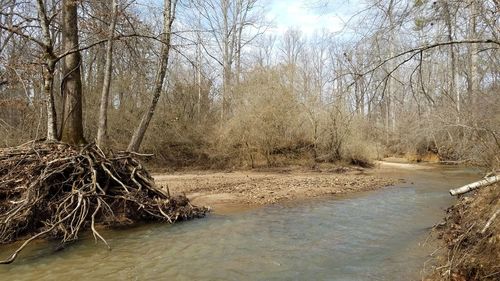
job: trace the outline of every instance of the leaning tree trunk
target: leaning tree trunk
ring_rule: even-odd
[[[63,0],[63,9],[62,14],[63,20],[62,25],[63,47],[66,52],[73,52],[64,57],[63,70],[64,77],[62,83],[63,97],[64,103],[61,124],[61,140],[70,144],[80,144],[85,143],[83,131],[82,104],[82,85],[80,68],[81,64],[81,56],[78,50],[78,37],[77,6],[78,2],[73,0]]]
[[[154,114],[160,96],[163,89],[163,85],[167,70],[169,56],[172,24],[174,20],[175,10],[177,0],[164,0],[164,22],[162,38],[162,45],[158,69],[155,78],[152,101],[148,109],[144,114],[139,125],[135,131],[127,148],[128,151],[138,151],[150,122]]]
[[[109,36],[107,44],[105,69],[103,83],[101,99],[99,117],[99,123],[97,135],[97,145],[102,146],[106,142],[107,138],[107,114],[109,99],[109,94],[111,82],[112,66],[113,44],[113,38],[118,15],[118,5],[116,0],[112,0],[112,20],[109,29]]]

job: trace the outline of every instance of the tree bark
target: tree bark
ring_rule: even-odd
[[[107,114],[109,99],[109,94],[111,83],[112,69],[113,47],[113,38],[115,30],[118,14],[118,5],[116,0],[112,0],[112,20],[109,29],[109,38],[107,44],[106,51],[106,55],[105,70],[101,97],[99,117],[99,123],[97,135],[97,145],[100,146],[104,145],[107,140]]]
[[[386,105],[387,107],[386,140],[388,143],[390,134],[394,133],[396,125],[396,115],[395,104],[396,98],[395,79],[391,76],[397,74],[395,72],[388,77],[387,88],[387,98]],[[395,53],[395,32],[391,29],[395,26],[394,19],[394,13],[395,4],[393,0],[391,0],[388,5],[388,10],[387,12],[389,20],[391,30],[389,32],[389,57],[394,57]],[[395,64],[394,60],[389,60],[389,71],[393,71],[395,68]]]
[[[53,89],[54,78],[55,66],[49,57],[46,60],[47,67],[46,65],[43,77],[43,91],[45,99],[47,114],[47,129],[46,142],[52,142],[57,140],[57,117],[54,98]]]
[[[460,91],[458,87],[457,62],[455,51],[455,47],[452,43],[449,47],[450,49],[451,72],[450,87],[450,93],[455,95],[455,99],[457,115],[457,121],[460,122],[461,100]],[[443,1],[443,6],[448,39],[450,42],[453,41],[452,17],[449,5],[447,1]]]
[[[199,31],[197,34],[197,41],[196,58],[196,62],[197,94],[198,94],[197,101],[197,111],[198,121],[202,120],[201,108],[202,100],[202,63],[201,36]],[[200,17],[198,21],[198,28],[202,29],[201,28],[201,14]]]
[[[64,77],[62,83],[63,96],[64,104],[61,125],[61,140],[73,145],[85,143],[83,131],[82,104],[82,88],[81,73],[80,69],[81,65],[81,56],[79,51],[76,51],[64,57],[63,70]],[[63,9],[62,13],[63,19],[62,33],[63,39],[63,46],[65,51],[76,50],[79,44],[78,42],[77,1],[71,0],[63,0]]]
[[[232,68],[231,70],[232,65],[231,46],[232,46],[230,30],[229,23],[229,0],[222,0],[221,5],[222,10],[223,26],[223,80],[222,99],[222,103],[221,120],[225,120],[228,110],[229,104],[228,100],[230,92],[231,76]]]
[[[47,128],[46,141],[51,142],[57,140],[57,119],[53,89],[54,77],[56,61],[56,58],[53,51],[53,42],[49,28],[50,24],[44,2],[41,0],[37,0],[37,8],[38,10],[43,39],[43,54],[45,63],[44,67],[43,82],[43,90],[47,113]]]
[[[449,191],[452,196],[463,194],[478,188],[490,185],[500,181],[500,176],[492,176],[482,180],[463,186],[459,188],[453,189]]]
[[[479,88],[478,61],[478,44],[471,44],[468,48],[468,85],[467,89],[468,91],[469,100],[473,109],[475,109],[476,101],[478,93]],[[469,32],[469,40],[477,40],[477,33],[476,29],[477,25],[477,5],[476,1],[472,1],[470,7],[471,11],[471,15],[469,21],[470,24],[468,34]]]
[[[177,1],[175,0],[164,0],[164,18],[162,40],[162,45],[159,63],[157,72],[155,76],[155,80],[152,99],[148,109],[144,114],[139,125],[135,131],[128,146],[127,150],[135,152],[139,150],[140,146],[145,135],[146,131],[153,116],[160,96],[163,89],[163,85],[167,70],[169,57],[172,24],[175,18],[175,9]]]

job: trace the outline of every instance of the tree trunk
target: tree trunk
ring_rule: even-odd
[[[457,121],[460,122],[461,100],[460,91],[458,87],[457,62],[454,46],[452,43],[449,48],[450,48],[451,77],[450,82],[450,93],[455,96],[456,109],[457,113]],[[443,6],[445,15],[445,21],[447,32],[447,36],[449,41],[453,41],[452,18],[450,8],[447,1],[443,1]]]
[[[163,85],[167,70],[168,64],[170,45],[171,33],[171,29],[175,16],[175,9],[177,1],[175,0],[164,0],[164,19],[162,39],[163,43],[161,50],[160,58],[157,72],[155,77],[155,81],[152,100],[148,109],[144,114],[139,125],[135,131],[127,148],[128,151],[138,151],[150,122],[154,114],[160,96],[163,89]]]
[[[475,107],[479,88],[478,65],[478,44],[471,44],[468,48],[468,86],[467,88],[469,97],[469,101],[473,109],[477,109]],[[476,30],[477,24],[477,6],[478,4],[473,0],[470,7],[471,11],[469,32],[469,39],[474,40],[478,39]]]
[[[109,94],[111,82],[112,70],[113,41],[113,38],[118,15],[118,6],[116,0],[112,0],[112,20],[109,29],[109,36],[106,49],[106,55],[105,70],[101,97],[99,117],[99,123],[97,135],[97,145],[102,146],[106,142],[107,138],[107,114],[109,99]]]
[[[221,4],[223,21],[223,80],[222,99],[222,103],[221,120],[225,120],[227,113],[229,105],[228,104],[228,98],[230,90],[231,76],[230,50],[230,43],[231,45],[230,37],[228,13],[229,13],[229,0],[223,0]]]
[[[386,141],[388,141],[390,134],[395,132],[396,122],[396,115],[395,104],[396,98],[395,79],[391,76],[396,75],[395,71],[388,77],[387,90],[387,124]],[[395,32],[391,29],[389,32],[389,56],[390,58],[394,57],[395,53]],[[388,12],[388,16],[390,24],[390,27],[394,27],[394,13],[393,15],[394,5],[395,5],[393,0],[389,2]],[[389,60],[389,71],[392,71],[396,68],[394,60]]]
[[[201,46],[202,48],[202,43],[200,31],[198,31],[197,34],[197,39],[196,58],[196,62],[197,94],[198,94],[197,101],[197,111],[198,121],[200,122],[202,119],[201,109],[202,99],[202,68],[201,70],[202,64],[202,51]],[[198,15],[198,23],[197,28],[201,30],[202,26],[201,25],[201,15],[202,14]]]
[[[47,129],[46,142],[52,142],[57,140],[57,116],[56,112],[54,96],[53,92],[54,72],[54,66],[50,59],[47,59],[48,62],[45,71],[43,85],[43,91],[45,98],[46,107],[47,113]]]
[[[47,114],[47,128],[46,141],[51,142],[57,140],[57,118],[53,90],[54,76],[56,60],[53,50],[53,43],[49,28],[49,20],[47,14],[45,5],[42,0],[37,0],[37,7],[39,15],[40,23],[42,29],[44,50],[43,49],[45,61],[43,80],[43,91],[45,99]]]
[[[202,65],[202,61],[201,38],[199,33],[198,32],[197,38],[198,42],[197,43],[197,64],[196,68],[197,72],[196,77],[197,75],[197,92],[198,96],[197,101],[197,107],[198,121],[201,121],[203,118],[201,109],[202,107],[202,68],[201,70]]]
[[[64,100],[61,129],[61,140],[70,144],[80,144],[85,143],[83,131],[82,104],[82,85],[80,68],[81,64],[81,56],[79,51],[76,51],[64,57],[63,70],[64,75],[63,82],[63,100]],[[79,44],[78,42],[77,1],[71,0],[63,0],[63,12],[62,10],[63,20],[62,32],[63,40],[63,46],[65,51],[76,50]]]
[[[453,189],[449,191],[452,196],[459,195],[466,193],[475,189],[493,184],[500,181],[500,176],[492,176],[482,180],[463,186],[459,188]]]

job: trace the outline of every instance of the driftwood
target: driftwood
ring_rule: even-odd
[[[500,176],[491,176],[479,181],[472,183],[466,185],[455,189],[452,189],[449,191],[452,196],[463,194],[478,188],[490,185],[500,181]]]
[[[50,238],[59,239],[62,244],[76,239],[81,231],[90,230],[96,239],[106,242],[96,229],[97,224],[111,226],[129,224],[141,221],[161,221],[171,223],[181,220],[204,216],[208,209],[192,206],[185,196],[171,197],[168,191],[156,186],[153,179],[136,158],[135,154],[123,153],[116,154],[104,153],[96,144],[90,144],[82,148],[76,148],[60,143],[49,144],[32,142],[17,147],[0,149],[0,244],[13,242],[22,238],[26,241],[8,258],[0,262],[4,264],[13,262],[20,251],[36,238]]]

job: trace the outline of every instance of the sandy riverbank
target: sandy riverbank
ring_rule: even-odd
[[[172,194],[186,194],[195,205],[211,206],[216,213],[221,213],[279,202],[296,200],[373,190],[392,185],[400,181],[394,178],[378,176],[377,169],[360,170],[348,169],[348,171],[311,171],[295,170],[273,171],[252,171],[218,172],[213,173],[204,171],[169,174],[157,174],[153,176],[158,184],[168,188]]]

